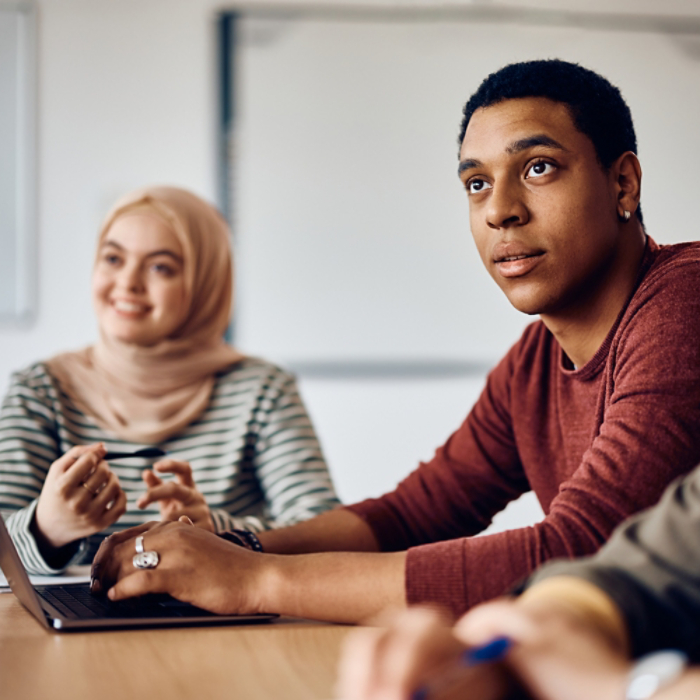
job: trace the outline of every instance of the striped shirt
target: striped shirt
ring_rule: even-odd
[[[197,488],[206,497],[217,532],[238,527],[256,531],[302,521],[339,504],[315,433],[297,390],[293,376],[271,364],[251,357],[218,374],[207,410],[181,433],[159,444],[169,457],[190,463]],[[79,410],[41,362],[14,374],[0,414],[0,507],[27,571],[38,574],[61,573],[46,563],[29,528],[49,466],[72,446],[104,442],[108,451],[131,451],[148,446],[124,441],[97,425],[93,418]],[[109,463],[127,497],[127,510],[117,523],[83,541],[70,564],[90,562],[102,538],[113,532],[160,517],[157,502],[140,511],[134,502],[147,490],[141,472],[156,459],[130,458]]]

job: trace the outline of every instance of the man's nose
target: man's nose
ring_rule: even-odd
[[[529,218],[529,212],[523,200],[521,191],[518,186],[507,183],[494,185],[486,211],[486,217],[487,225],[493,229],[500,229],[525,224]]]

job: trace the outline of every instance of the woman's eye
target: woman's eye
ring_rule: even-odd
[[[534,178],[543,176],[549,174],[554,171],[555,167],[553,164],[545,161],[539,161],[532,164],[528,169],[526,174],[526,178]]]
[[[471,180],[467,184],[467,190],[469,194],[476,194],[492,187],[490,184],[484,180],[476,178]]]
[[[110,254],[108,254],[104,256],[104,261],[109,265],[115,265],[119,264],[120,260],[119,256]]]
[[[164,276],[172,276],[175,272],[173,268],[166,264],[158,263],[153,264],[151,269],[158,274]]]

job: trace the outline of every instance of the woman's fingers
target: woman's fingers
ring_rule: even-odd
[[[102,528],[106,527],[116,521],[125,512],[127,503],[126,495],[120,486],[117,476],[112,474],[108,483],[102,490],[94,500],[94,505],[95,511],[100,515],[100,524]]]
[[[72,467],[79,457],[85,454],[96,450],[106,452],[105,447],[103,443],[95,443],[97,444],[75,446],[70,449],[53,463],[52,467],[61,473],[65,472]]]
[[[169,499],[174,499],[184,504],[191,502],[193,495],[193,489],[176,482],[167,482],[149,489],[144,495],[139,498],[136,505],[141,509],[145,508],[148,504],[162,500]]]
[[[102,461],[105,451],[103,446],[94,446],[83,452],[67,467],[59,478],[59,488],[66,495],[78,488],[87,480],[92,473]],[[108,471],[109,467],[105,461],[105,467]]]
[[[186,462],[169,459],[158,461],[154,465],[154,469],[161,473],[171,473],[176,475],[178,482],[185,486],[194,488],[195,485],[190,464]]]
[[[95,466],[93,471],[78,485],[84,490],[91,494],[93,499],[97,497],[108,484],[113,483],[116,478],[106,461],[100,461]]]
[[[163,483],[161,479],[151,470],[144,470],[142,474],[142,478],[146,485],[150,488],[157,486]]]

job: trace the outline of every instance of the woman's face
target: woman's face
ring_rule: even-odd
[[[142,213],[120,215],[113,223],[102,241],[92,279],[93,302],[100,329],[109,337],[140,346],[151,346],[172,335],[183,323],[188,311],[184,273],[183,249],[174,231],[158,217]]]

